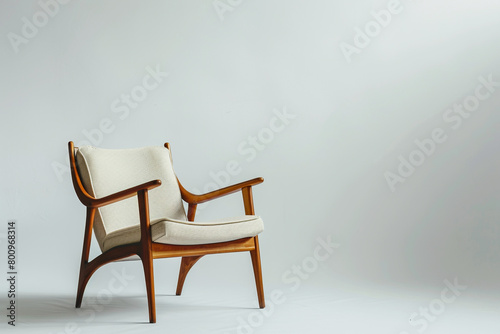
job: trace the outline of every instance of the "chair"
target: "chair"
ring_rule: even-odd
[[[71,141],[68,144],[72,182],[78,198],[86,207],[86,222],[76,302],[76,308],[80,308],[85,288],[90,278],[96,270],[105,264],[134,256],[139,257],[142,262],[145,276],[150,322],[156,323],[153,260],[159,258],[182,257],[177,286],[176,295],[180,295],[188,272],[201,257],[208,254],[249,251],[251,255],[260,309],[265,306],[258,237],[259,233],[263,231],[263,223],[260,217],[254,215],[252,186],[263,182],[263,178],[257,178],[200,195],[192,194],[181,185],[174,173],[169,143],[161,147],[114,150],[85,146],[78,148]],[[245,214],[239,217],[217,221],[194,222],[197,205],[238,191],[242,192]],[[89,262],[89,256],[92,230],[95,235],[101,249],[102,253]],[[182,201],[188,202],[188,211],[186,215]]]

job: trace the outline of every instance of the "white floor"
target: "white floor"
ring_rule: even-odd
[[[329,287],[312,287],[305,284],[294,291],[288,287],[266,286],[267,307],[263,310],[258,309],[255,293],[232,287],[217,291],[213,289],[188,289],[180,296],[157,294],[157,324],[149,324],[145,294],[133,294],[127,293],[109,298],[103,294],[100,299],[90,293],[84,297],[84,306],[79,310],[74,309],[74,296],[48,296],[38,295],[24,296],[18,300],[17,327],[8,326],[2,321],[1,332],[58,334],[63,333],[218,333],[222,334],[283,333],[353,333],[387,334],[450,333],[456,334],[467,333],[500,334],[500,323],[499,319],[500,303],[471,289],[455,292],[447,290],[443,296],[442,289],[433,289],[423,292],[396,289],[334,284]]]

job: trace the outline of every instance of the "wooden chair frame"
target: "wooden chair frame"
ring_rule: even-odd
[[[85,288],[90,278],[97,269],[108,263],[134,255],[138,255],[142,262],[145,275],[150,323],[156,323],[155,293],[154,286],[153,259],[161,258],[182,257],[179,273],[176,295],[181,294],[186,276],[195,263],[203,256],[209,254],[249,251],[251,256],[260,308],[264,308],[265,304],[259,247],[258,236],[226,242],[196,245],[173,245],[152,242],[150,234],[150,223],[148,197],[148,191],[161,185],[161,180],[153,180],[118,192],[102,198],[95,198],[88,193],[83,186],[75,161],[76,150],[71,140],[68,144],[71,174],[74,188],[79,199],[86,207],[86,222],[78,286],[75,307],[80,309]],[[115,247],[101,254],[89,262],[89,256],[94,218],[98,208],[129,198],[137,194],[140,216],[141,237],[140,242]],[[197,205],[242,190],[245,215],[254,215],[254,209],[252,191],[252,186],[263,182],[263,178],[255,178],[250,180],[233,185],[201,195],[195,195],[186,190],[177,179],[182,199],[188,203],[188,210],[187,217],[189,221],[194,221]],[[170,151],[169,142],[163,145]]]

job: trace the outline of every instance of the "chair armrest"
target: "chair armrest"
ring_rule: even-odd
[[[181,191],[182,199],[188,203],[194,205],[206,202],[213,199],[217,198],[234,193],[241,190],[241,189],[262,183],[265,180],[261,177],[260,177],[232,185],[213,191],[208,193],[197,195],[191,193],[182,187],[179,181],[179,186]]]
[[[92,199],[88,202],[91,202],[87,206],[96,208],[111,204],[131,197],[136,195],[140,190],[149,190],[157,187],[161,185],[161,180],[153,180],[118,192],[98,199]]]

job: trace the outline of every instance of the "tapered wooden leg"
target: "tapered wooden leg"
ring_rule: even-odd
[[[84,238],[82,253],[81,262],[77,292],[76,301],[75,307],[80,309],[82,301],[85,288],[89,279],[92,274],[87,271],[88,257],[89,257],[91,240],[91,236],[96,209],[87,207],[86,222]]]
[[[265,302],[263,285],[261,265],[258,237],[259,236],[255,236],[254,238],[255,250],[250,251],[253,267],[256,284],[257,291],[259,303],[259,308],[265,308]],[[255,215],[253,201],[252,188],[250,187],[244,187],[242,191],[244,206],[246,215]]]
[[[177,286],[176,295],[181,295],[185,279],[188,273],[192,267],[202,256],[193,256],[191,257],[182,257],[179,274],[178,282]]]
[[[90,277],[88,276],[84,267],[82,266],[80,270],[80,275],[78,284],[76,300],[76,304],[75,306],[76,308],[80,308],[82,303],[83,296],[85,288]]]
[[[265,302],[263,284],[261,265],[259,245],[258,240],[258,236],[254,237],[255,246],[254,250],[250,251],[253,267],[256,285],[260,309],[265,307]]]
[[[156,317],[155,298],[154,279],[153,266],[153,262],[151,258],[148,262],[147,258],[142,260],[145,274],[146,287],[147,293],[149,316],[150,323],[156,323]]]
[[[155,294],[154,283],[152,244],[150,233],[150,222],[148,202],[148,190],[142,190],[138,192],[139,211],[141,230],[141,247],[140,256],[143,264],[145,276],[149,313],[150,323],[155,323],[156,321]]]

